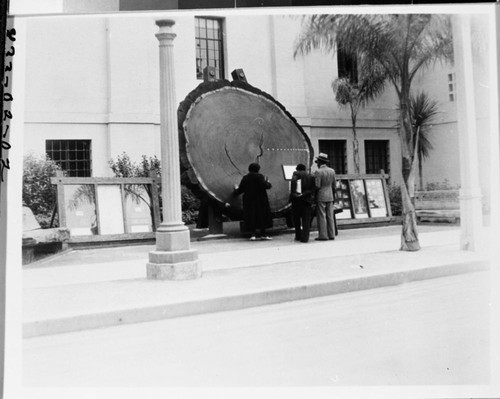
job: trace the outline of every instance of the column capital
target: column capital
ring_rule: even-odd
[[[175,24],[175,20],[171,19],[159,19],[161,20],[156,20],[156,25],[160,27],[160,29],[165,28],[172,28]]]
[[[171,19],[164,19],[160,20],[156,20],[156,24],[159,28],[159,31],[154,35],[157,37],[159,41],[166,40],[173,40],[177,36],[173,31],[173,26],[175,23],[175,21]]]

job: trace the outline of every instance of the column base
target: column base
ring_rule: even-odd
[[[173,251],[171,252],[155,251],[150,252],[149,257],[150,262],[147,263],[147,279],[164,280],[187,280],[200,278],[202,274],[200,263],[198,259],[196,250],[188,250],[186,251]]]
[[[480,188],[476,187],[465,189],[460,189],[459,195],[460,205],[460,223],[461,227],[460,242],[460,249],[468,251],[481,252],[486,250],[486,241],[483,235],[482,195]]]
[[[175,251],[185,251],[190,249],[190,233],[188,229],[184,229],[186,230],[170,231],[158,230],[156,234],[156,245],[157,251],[164,251],[168,252]]]
[[[190,233],[188,229],[183,226],[181,228],[164,226],[160,226],[160,228],[156,235],[156,250],[149,253],[149,261],[147,264],[147,278],[159,280],[184,280],[201,278],[201,267],[199,263],[197,250],[190,249]]]

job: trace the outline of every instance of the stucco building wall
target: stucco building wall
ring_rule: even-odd
[[[25,152],[45,153],[45,139],[92,139],[92,176],[111,176],[107,161],[126,151],[137,162],[142,155],[160,155],[159,121],[159,63],[156,19],[158,14],[137,14],[31,18],[27,22],[26,52],[27,56],[25,106]],[[337,57],[316,51],[308,55],[294,57],[293,46],[300,29],[300,18],[280,15],[231,15],[224,18],[226,78],[231,79],[230,72],[237,68],[243,68],[251,84],[272,95],[290,111],[310,136],[316,153],[319,139],[345,139],[349,173],[354,172],[350,113],[336,104],[331,84],[337,76]],[[416,77],[414,88],[428,91],[439,103],[440,113],[433,127],[434,150],[424,164],[424,182],[441,182],[447,179],[453,184],[459,183],[458,142],[456,123],[456,103],[449,100],[448,74],[453,73],[453,66],[437,65]],[[364,139],[389,140],[391,180],[397,183],[401,178],[401,151],[396,129],[397,96],[389,83],[385,92],[358,115],[358,134],[360,142],[361,173],[365,172]],[[175,87],[178,103],[202,81],[196,79],[195,50],[195,19],[192,14],[174,13],[176,38],[174,42],[175,72]],[[489,88],[485,71],[479,69],[476,78],[478,119],[480,147],[487,146],[480,136],[488,134]],[[488,160],[480,157],[481,167],[486,169]]]

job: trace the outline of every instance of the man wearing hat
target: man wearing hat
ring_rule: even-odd
[[[334,203],[335,197],[335,171],[328,166],[329,162],[327,154],[320,153],[315,161],[319,169],[314,173],[316,187],[318,188],[317,197],[317,212],[318,228],[319,234],[316,240],[322,241],[335,239]]]

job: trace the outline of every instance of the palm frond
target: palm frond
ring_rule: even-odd
[[[433,15],[427,21],[424,29],[419,36],[415,36],[412,40],[414,41],[410,58],[410,73],[411,79],[420,70],[431,66],[438,62],[453,63],[453,39],[452,34],[451,21],[449,17],[445,15]]]
[[[434,148],[431,138],[432,125],[439,113],[438,103],[430,98],[426,92],[420,92],[411,97],[410,108],[412,123],[414,131],[419,130],[418,153],[425,159],[430,155],[430,151]]]
[[[353,108],[355,113],[358,105],[363,106],[383,91],[388,80],[392,82],[399,98],[400,122],[412,119],[412,126],[397,126],[408,147],[415,148],[417,132],[419,132],[419,150],[422,156],[427,156],[432,148],[432,142],[430,135],[433,120],[437,114],[437,104],[429,99],[427,95],[420,93],[410,100],[411,85],[414,77],[418,71],[440,61],[448,62],[453,60],[453,47],[451,21],[449,15],[433,14],[360,14],[358,15],[312,15],[304,21],[303,30],[296,43],[295,54],[306,54],[315,49],[333,52],[338,48],[349,54],[355,55],[358,61],[358,83],[337,81],[332,86],[339,104],[357,104]],[[407,108],[411,102],[411,111]]]
[[[73,211],[78,209],[86,204],[95,206],[95,193],[94,186],[90,184],[82,184],[77,187],[67,205],[69,209]]]
[[[294,59],[299,55],[305,55],[316,49],[323,50],[326,52],[334,51],[336,47],[336,15],[313,15],[306,19],[301,33],[297,39],[294,48]]]
[[[384,71],[380,71],[372,70],[370,74],[362,74],[359,85],[360,94],[360,103],[362,107],[366,106],[368,102],[372,101],[381,94],[385,89],[386,84],[387,80],[387,75]]]

